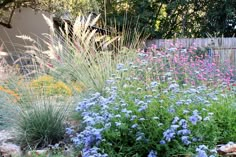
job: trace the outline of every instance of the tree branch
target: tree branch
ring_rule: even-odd
[[[11,24],[2,22],[0,22],[0,26],[1,25],[7,28],[12,28]]]

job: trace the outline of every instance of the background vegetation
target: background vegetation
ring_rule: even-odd
[[[122,30],[122,26],[126,22],[123,17],[125,15],[127,19],[131,19],[130,24],[131,28],[138,26],[146,31],[150,34],[150,38],[161,38],[184,37],[206,37],[208,33],[214,36],[219,36],[232,37],[236,32],[236,2],[232,0],[217,0],[213,1],[205,0],[174,0],[176,1],[168,0],[150,0],[146,1],[142,0],[68,0],[70,1],[62,0],[58,1],[54,0],[0,0],[0,14],[4,16],[1,17],[1,24],[7,27],[10,27],[11,13],[17,8],[24,6],[29,6],[36,9],[46,10],[52,12],[57,13],[57,15],[61,15],[68,13],[74,17],[81,13],[86,14],[89,12],[101,13],[103,18],[102,18],[106,25],[110,26],[114,26],[114,20],[116,23],[118,30]]]

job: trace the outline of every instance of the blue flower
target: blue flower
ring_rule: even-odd
[[[179,125],[171,125],[171,127],[173,130],[177,130],[175,129],[179,128]]]
[[[182,105],[183,103],[184,102],[180,100],[176,102],[176,105]]]
[[[151,87],[153,88],[157,86],[159,84],[155,81],[153,82],[151,82]]]
[[[119,122],[115,122],[116,127],[122,126],[121,125],[121,123]]]
[[[165,140],[161,140],[160,143],[162,145],[166,144]]]
[[[148,155],[147,157],[157,157],[157,152],[152,150],[151,150]]]
[[[203,117],[199,116],[198,110],[194,110],[193,113],[193,115],[189,117],[189,121],[194,125],[196,125],[198,121],[202,120],[202,118]]]
[[[184,129],[180,130],[176,133],[179,135],[190,135],[191,133],[191,131],[187,129]]]
[[[167,142],[170,142],[174,137],[175,139],[175,133],[173,129],[168,129],[164,132],[163,133],[164,137]]]
[[[190,122],[194,125],[196,125],[196,124],[198,121],[198,117],[195,115],[189,117]]]
[[[178,84],[174,83],[172,84],[170,84],[169,89],[170,90],[174,90],[178,88],[180,86]]]
[[[96,147],[92,147],[94,148],[84,148],[82,151],[82,157],[108,157],[108,155],[107,154],[103,154],[99,153],[99,151],[100,149]]]
[[[190,112],[187,110],[183,110],[183,114],[186,114]]]
[[[145,118],[141,118],[138,120],[143,121],[145,120]]]
[[[158,118],[160,117],[154,117],[151,119],[156,120],[160,119]]]
[[[144,105],[140,106],[141,107],[137,110],[140,112],[144,111],[149,107],[147,105]]]
[[[168,112],[173,113],[175,112],[175,109],[172,107],[171,106],[168,110]]]
[[[66,128],[66,134],[71,135],[74,131],[72,128]]]
[[[123,69],[124,68],[124,64],[119,63],[118,65],[117,63],[117,67],[116,67],[118,71]]]
[[[197,149],[196,147],[197,157],[208,157],[207,153],[205,152],[208,150],[207,146],[203,145],[199,145]]]
[[[133,129],[138,127],[138,124],[134,124],[130,127],[132,128],[133,128]]]
[[[197,157],[208,157],[207,153],[203,150],[199,150],[197,153]]]
[[[78,145],[83,145],[87,148],[89,148],[97,144],[101,141],[102,137],[101,133],[102,131],[102,129],[98,129],[91,127],[86,127],[84,131],[83,131],[74,138],[72,139],[75,144]]]
[[[122,115],[119,114],[115,115],[115,118],[121,118],[121,116]]]
[[[172,124],[176,124],[179,120],[179,117],[175,116],[177,117],[174,117],[174,121],[173,119]]]
[[[141,140],[145,137],[144,133],[140,132],[137,132],[136,135],[136,141],[140,141]]]
[[[210,117],[208,116],[203,119],[205,121],[209,121],[210,119]]]
[[[187,145],[191,144],[191,142],[189,140],[189,136],[182,136],[181,139],[184,144]]]

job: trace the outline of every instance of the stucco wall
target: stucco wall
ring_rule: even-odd
[[[49,33],[49,28],[44,19],[42,15],[43,14],[49,17],[50,16],[48,13],[42,12],[36,12],[33,10],[29,8],[22,8],[17,10],[16,10],[11,23],[12,27],[11,29],[6,28],[2,26],[0,26],[0,43],[1,45],[3,41],[4,43],[4,51],[9,51],[7,52],[15,53],[20,52],[23,48],[23,46],[27,44],[22,39],[16,38],[16,35],[26,35],[30,36],[35,39],[39,38],[43,38],[42,33]]]

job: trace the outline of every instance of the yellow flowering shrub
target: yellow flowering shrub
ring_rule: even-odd
[[[73,94],[73,90],[75,90],[77,92],[81,92],[83,90],[83,86],[77,83],[72,85],[72,88],[63,82],[62,81],[58,81],[51,76],[47,75],[43,75],[45,76],[41,76],[36,79],[32,81],[31,80],[30,86],[34,88],[35,90],[41,92],[45,92],[43,93],[50,96],[55,95],[64,95],[71,96]]]

